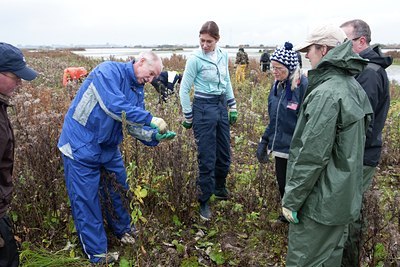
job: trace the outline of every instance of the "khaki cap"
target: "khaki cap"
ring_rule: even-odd
[[[307,48],[311,45],[316,44],[320,45],[324,45],[332,47],[335,47],[343,43],[346,39],[346,35],[340,27],[332,25],[324,25],[316,28],[309,34],[305,42],[295,48],[298,51],[303,52],[307,52]]]

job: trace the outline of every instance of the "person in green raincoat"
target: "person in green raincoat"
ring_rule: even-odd
[[[363,159],[365,135],[372,111],[367,95],[353,76],[364,69],[368,62],[352,51],[352,42],[346,41],[346,36],[340,28],[330,25],[316,28],[308,37],[306,43],[296,48],[301,52],[306,52],[306,58],[310,61],[312,69],[308,73],[309,83],[294,133],[289,154],[285,191],[282,203],[283,214],[290,223],[286,266],[340,266],[348,224],[358,218],[361,206],[362,195]]]

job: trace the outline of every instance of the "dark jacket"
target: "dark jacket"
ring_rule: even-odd
[[[8,101],[4,97],[0,95],[0,219],[4,216],[7,210],[12,199],[12,194],[13,188],[12,177],[14,158],[14,136],[12,127],[7,114]]]
[[[170,91],[174,91],[174,87],[176,83],[180,83],[183,76],[175,71],[162,71],[158,77],[154,78],[152,82],[151,83],[158,93],[161,93],[162,91],[159,86],[162,86],[170,90]]]
[[[374,112],[372,120],[367,133],[364,156],[364,165],[377,167],[380,158],[382,147],[382,130],[384,126],[390,104],[389,83],[388,77],[385,69],[392,64],[392,58],[389,56],[384,56],[377,45],[360,52],[360,57],[371,60],[366,69],[355,77],[365,91],[368,97]]]
[[[299,111],[307,88],[308,82],[306,77],[302,75],[300,80],[300,84],[292,90],[291,97],[289,97],[285,87],[285,83],[279,83],[272,86],[268,99],[268,104],[269,124],[266,129],[262,138],[262,139],[267,141],[269,150],[276,152],[282,155],[279,157],[287,158],[293,133],[295,128]]]
[[[260,59],[260,63],[269,63],[270,61],[270,57],[268,52],[263,52],[263,54],[262,54]]]

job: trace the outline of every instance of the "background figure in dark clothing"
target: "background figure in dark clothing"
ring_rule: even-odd
[[[13,234],[11,221],[7,214],[8,209],[12,200],[13,190],[13,176],[14,154],[15,142],[13,130],[8,116],[7,109],[10,105],[9,100],[16,88],[22,86],[21,79],[31,81],[37,77],[37,73],[33,70],[27,67],[22,53],[18,48],[6,43],[0,43],[0,267],[15,267],[19,266],[19,258],[16,241]]]
[[[263,50],[263,52],[260,59],[260,64],[262,72],[267,72],[265,71],[270,70],[270,58],[269,54],[267,50]]]
[[[174,94],[174,90],[177,85],[181,83],[182,75],[175,71],[162,71],[160,75],[151,82],[151,83],[160,95],[160,100],[162,100],[166,102],[169,96],[173,94]]]
[[[346,34],[347,38],[352,41],[353,51],[359,54],[362,58],[370,60],[367,66],[361,73],[356,76],[356,79],[364,89],[370,101],[373,111],[373,117],[366,134],[363,168],[363,194],[367,191],[370,185],[380,158],[382,147],[382,132],[390,105],[389,82],[385,69],[392,64],[392,58],[388,56],[383,55],[378,45],[370,46],[371,36],[370,26],[362,20],[356,19],[344,23],[340,26]],[[345,246],[343,255],[342,266],[359,266],[359,251],[362,232],[362,217],[360,213],[360,218],[356,222],[349,224],[349,234]]]

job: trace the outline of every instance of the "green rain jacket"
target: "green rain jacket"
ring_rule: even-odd
[[[289,154],[285,192],[282,205],[290,210],[299,212],[299,216],[306,216],[324,225],[343,225],[351,222],[358,218],[362,200],[363,154],[365,139],[365,132],[373,112],[367,96],[362,88],[353,76],[362,71],[368,62],[352,52],[351,42],[349,41],[329,51],[314,70],[310,70],[308,76],[309,84],[294,133]]]

